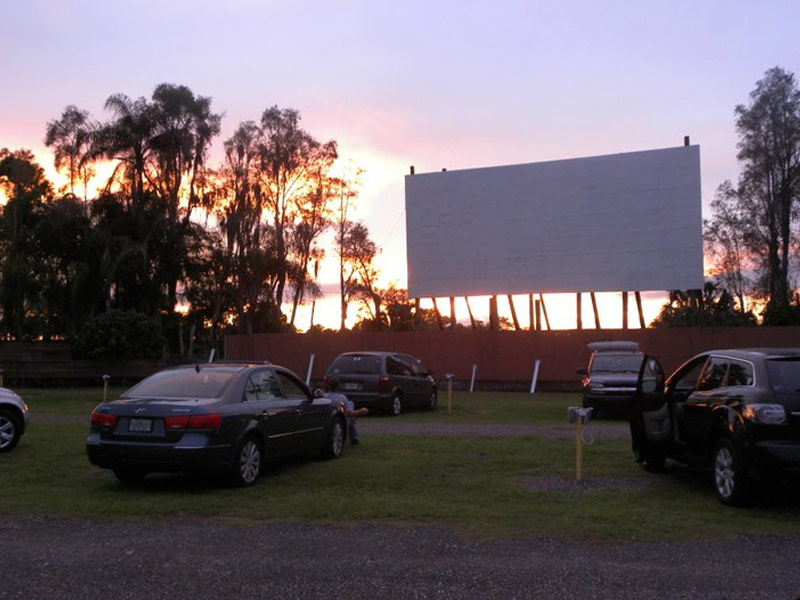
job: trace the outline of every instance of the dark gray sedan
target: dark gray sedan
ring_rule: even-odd
[[[113,470],[116,476],[123,482],[139,480],[151,472],[219,471],[228,472],[237,485],[252,485],[257,480],[264,462],[298,454],[316,453],[333,459],[341,455],[346,435],[344,406],[327,398],[313,396],[298,377],[286,369],[275,365],[208,363],[163,370],[145,379],[115,400],[101,404],[92,412],[90,434],[87,440],[87,454],[92,464]]]

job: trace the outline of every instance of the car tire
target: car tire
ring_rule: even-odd
[[[18,416],[10,410],[4,409],[0,409],[0,453],[10,451],[17,445],[22,434],[22,424]]]
[[[749,478],[745,471],[737,450],[729,438],[722,438],[715,446],[712,459],[712,479],[718,499],[724,504],[735,506],[741,506],[747,504],[750,498],[751,487]]]
[[[260,441],[253,435],[246,435],[238,446],[231,472],[231,476],[234,484],[240,487],[245,487],[253,485],[257,480],[261,472],[263,460],[263,451]]]
[[[322,453],[324,458],[333,459],[340,457],[343,450],[345,438],[345,425],[343,419],[336,417],[333,421],[330,428],[329,435]]]
[[[389,403],[388,411],[391,416],[399,416],[403,410],[403,406],[402,397],[399,392],[395,392],[392,396]]]
[[[138,468],[130,467],[118,467],[113,469],[114,474],[120,482],[126,484],[139,482],[145,478],[147,474],[147,471]]]
[[[432,391],[426,406],[427,411],[432,411],[436,409],[438,404],[438,394],[436,390]]]

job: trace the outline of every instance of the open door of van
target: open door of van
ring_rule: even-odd
[[[672,430],[668,404],[665,393],[665,379],[663,369],[655,357],[644,355],[640,367],[637,382],[636,392],[631,404],[630,424],[632,448],[636,461],[641,463],[646,470],[659,470],[663,467],[671,438]]]

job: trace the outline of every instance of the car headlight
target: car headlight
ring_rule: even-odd
[[[762,424],[775,425],[784,424],[787,422],[785,408],[779,404],[769,404],[755,403],[744,406],[742,412],[745,419]]]

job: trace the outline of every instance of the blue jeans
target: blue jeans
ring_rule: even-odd
[[[356,418],[348,418],[347,420],[348,432],[348,436],[352,442],[359,442],[359,437],[358,432],[356,426]]]

